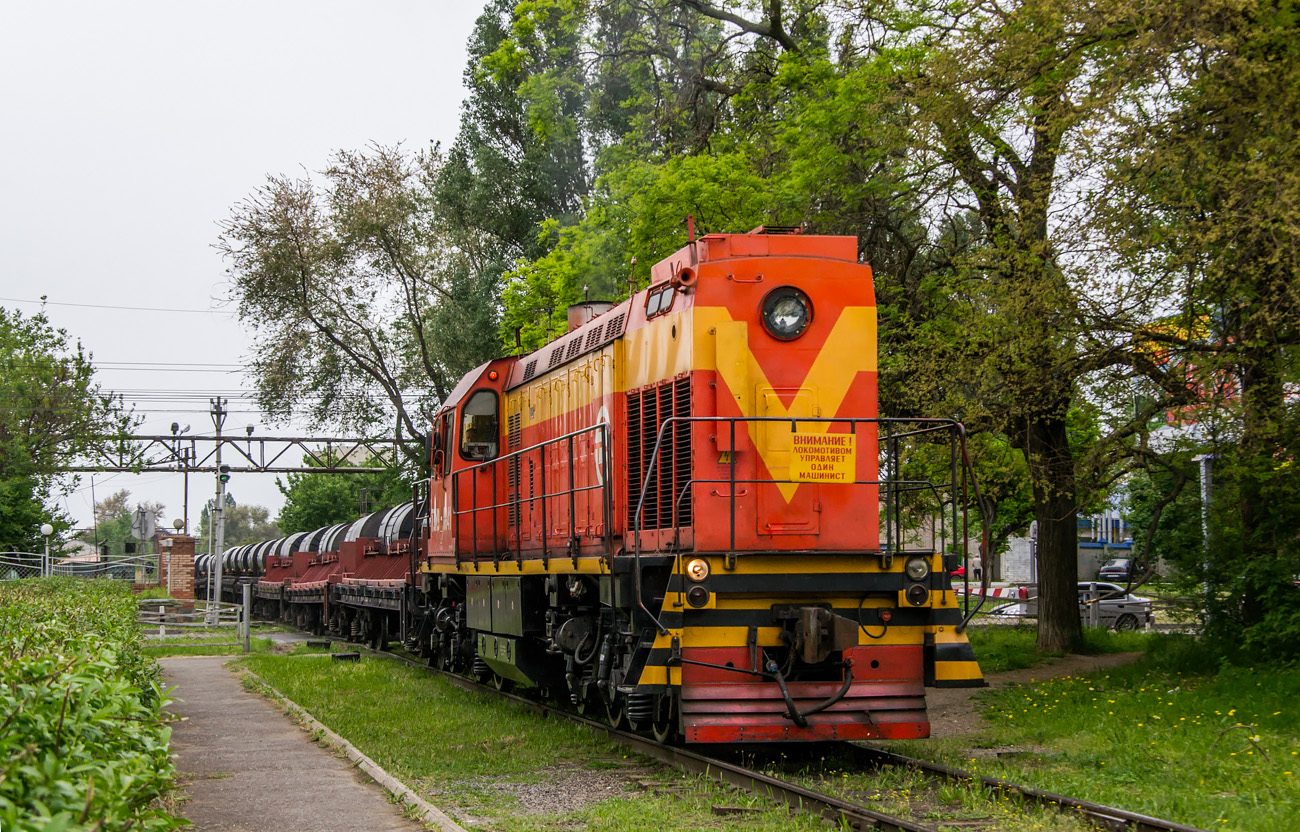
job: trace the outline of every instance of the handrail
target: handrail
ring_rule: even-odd
[[[772,422],[789,423],[793,432],[801,422],[829,425],[846,424],[854,435],[858,424],[885,425],[887,463],[897,463],[899,440],[944,431],[950,434],[954,458],[950,463],[952,480],[943,487],[953,493],[953,531],[955,544],[958,527],[967,528],[966,508],[967,484],[972,483],[976,498],[983,505],[968,452],[964,425],[954,419],[930,417],[907,418],[871,417],[778,417],[670,416],[660,423],[653,451],[649,459],[629,534],[633,535],[634,581],[638,605],[662,635],[669,632],[655,614],[648,609],[642,596],[641,575],[641,527],[644,510],[666,434],[670,426],[681,423],[727,423],[731,438],[727,479],[690,478],[672,504],[674,540],[680,541],[679,505],[693,486],[708,483],[729,483],[730,545],[726,555],[728,568],[734,568],[736,551],[736,484],[789,484],[797,481],[787,479],[737,479],[736,422]],[[893,552],[894,525],[898,526],[898,550],[901,551],[903,536],[900,495],[908,491],[930,490],[936,497],[943,512],[939,488],[930,481],[880,478],[874,480],[856,480],[837,485],[875,485],[886,493],[878,495],[885,500],[887,542],[882,552]],[[957,523],[957,462],[955,453],[959,447],[960,457],[963,523]],[[987,552],[992,534],[987,509],[980,511],[983,528],[982,550]],[[969,562],[967,534],[959,536],[963,562]],[[921,426],[895,433],[891,428],[895,425]],[[970,612],[960,626],[963,630],[975,612]],[[988,583],[988,570],[983,570],[983,583]]]
[[[991,528],[992,522],[991,513],[980,491],[965,441],[965,427],[960,425],[961,453],[963,464],[963,487],[966,483],[966,471],[969,471],[969,481],[980,509],[981,525],[981,560],[983,567],[981,571],[981,597],[974,609],[970,609],[969,592],[966,596],[967,615],[956,629],[957,634],[964,633],[969,623],[983,606],[985,593],[991,580],[987,562],[991,546]],[[969,570],[966,570],[966,585],[969,590]],[[966,500],[963,500],[963,520],[966,521],[965,512]],[[963,535],[963,549],[967,545]],[[964,562],[970,562],[967,556]]]
[[[544,564],[549,564],[549,537],[547,519],[547,503],[550,498],[568,497],[570,550],[576,569],[579,547],[579,537],[576,532],[576,494],[598,490],[602,492],[605,557],[612,561],[613,552],[612,505],[612,481],[610,459],[611,432],[609,422],[599,422],[493,458],[469,467],[450,472],[454,531],[453,537],[454,555],[458,566],[462,557],[460,528],[461,516],[471,515],[472,553],[476,571],[479,559],[477,526],[478,512],[492,511],[493,537],[494,544],[498,540],[497,511],[516,507],[515,559],[518,565],[522,566],[522,542],[520,531],[522,524],[522,506],[527,501],[541,499],[542,523],[541,544]],[[521,495],[522,464],[517,478],[514,497],[497,503],[497,471],[499,466],[535,453],[539,456],[541,495],[525,500]],[[574,441],[577,437],[594,433],[600,436],[602,449],[596,485],[576,486]],[[568,488],[551,493],[546,491],[546,448],[564,442],[567,448]],[[489,469],[492,477],[492,501],[486,505],[477,504],[477,475],[483,469]],[[468,474],[473,478],[471,491],[472,505],[463,509],[460,504],[460,477]],[[499,569],[500,552],[493,551],[494,563]]]

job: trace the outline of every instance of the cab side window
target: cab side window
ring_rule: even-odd
[[[451,469],[451,459],[450,450],[454,445],[454,430],[453,411],[447,411],[441,418],[441,426],[438,434],[440,444],[436,455],[440,461],[442,474],[447,475]]]
[[[665,287],[661,290],[651,292],[647,294],[646,305],[646,315],[647,319],[666,313],[672,308],[676,294],[675,288],[670,285]]]
[[[496,392],[489,390],[480,390],[472,395],[462,409],[461,438],[460,452],[463,459],[474,461],[484,461],[493,459],[498,455],[500,430],[499,426],[498,407],[499,401]]]

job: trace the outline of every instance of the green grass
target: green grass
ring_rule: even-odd
[[[902,768],[886,768],[865,772],[837,769],[838,762],[830,757],[793,778],[814,789],[856,801],[883,813],[912,818],[942,831],[974,828],[1004,832],[1094,832],[1095,828],[1079,817],[1060,813],[1053,809],[995,795],[981,785],[959,784],[937,781],[918,771]]]
[[[967,634],[982,671],[986,674],[1039,666],[1064,653],[1039,652],[1036,647],[1036,630],[1033,624],[1012,626],[1000,625],[969,628]],[[1084,627],[1084,646],[1079,652],[1092,655],[1109,653],[1138,652],[1146,650],[1160,634],[1138,631],[1118,632],[1106,629]]]
[[[1164,636],[1140,663],[1099,673],[986,692],[978,698],[992,727],[976,736],[935,741],[888,744],[900,752],[1088,800],[1206,828],[1258,832],[1293,832],[1300,808],[1300,667],[1256,668],[1215,667],[1186,637]],[[985,749],[1021,748],[1015,759],[997,757]]]
[[[502,832],[566,829],[660,832],[665,829],[756,830],[817,829],[820,822],[712,784],[704,779],[677,774],[629,754],[598,732],[566,722],[554,721],[499,700],[467,692],[426,671],[385,658],[365,656],[358,662],[336,662],[318,655],[323,649],[301,646],[292,656],[258,654],[238,661],[435,804],[471,823]],[[617,784],[586,803],[530,813],[521,793],[567,779],[577,783],[617,773]],[[711,812],[714,805],[756,808],[762,811],[718,817]],[[655,780],[655,787],[641,787],[638,780]]]
[[[167,631],[161,642],[170,645],[181,644],[185,646],[151,646],[152,642],[159,641],[156,637],[158,630],[157,625],[150,625],[143,628],[145,636],[141,642],[146,654],[155,658],[179,656],[230,655],[242,654],[242,641],[235,626],[203,627],[182,627],[167,624]],[[276,644],[264,634],[282,631],[281,626],[254,622],[252,629],[252,637],[250,641],[250,651],[256,653],[267,653],[272,651]]]
[[[167,644],[174,645],[184,641],[185,646],[150,646],[148,640],[143,641],[143,650],[146,655],[156,658],[180,656],[196,656],[231,655],[242,654],[243,650],[242,644],[230,644],[240,640],[232,633],[190,636],[172,642],[169,635]],[[250,639],[250,651],[254,653],[268,653],[275,647],[271,638],[255,637]]]

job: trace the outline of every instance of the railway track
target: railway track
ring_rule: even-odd
[[[706,776],[712,779],[790,806],[792,810],[818,815],[844,828],[888,832],[935,832],[936,827],[907,818],[890,815],[849,800],[783,780],[730,759],[702,754],[682,747],[661,744],[645,736],[612,727],[607,723],[563,710],[456,675],[392,652],[381,652],[385,656],[437,674],[462,689],[501,697],[539,714],[575,722],[605,732],[631,750],[687,772]],[[905,756],[856,743],[834,743],[832,749],[864,768],[897,767],[911,769],[937,780],[967,785],[978,784],[993,792],[1058,811],[1076,814],[1106,832],[1207,832],[1199,828],[1070,797]]]

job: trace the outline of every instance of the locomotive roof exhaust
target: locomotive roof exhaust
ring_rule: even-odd
[[[571,332],[583,326],[591,321],[596,317],[612,309],[615,303],[609,301],[585,301],[567,306],[567,332]]]

